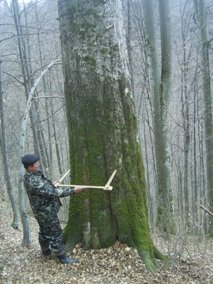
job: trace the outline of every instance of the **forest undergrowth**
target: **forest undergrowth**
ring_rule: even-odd
[[[45,284],[56,283],[60,284],[73,283],[128,283],[126,284],[135,283],[182,283],[198,283],[213,284],[213,239],[205,239],[205,241],[199,241],[197,237],[187,236],[181,238],[176,236],[169,240],[164,237],[154,237],[155,243],[160,250],[166,254],[170,254],[172,262],[169,266],[159,262],[159,269],[154,274],[147,271],[136,250],[120,243],[116,243],[113,247],[99,250],[83,250],[78,244],[73,252],[73,256],[79,258],[80,263],[73,265],[64,265],[57,263],[54,257],[44,258],[41,254],[37,238],[38,232],[38,226],[34,219],[30,217],[30,224],[32,232],[32,244],[30,248],[21,248],[22,230],[14,230],[10,225],[12,218],[10,210],[5,202],[1,201],[0,212],[0,284],[32,284],[36,283]]]

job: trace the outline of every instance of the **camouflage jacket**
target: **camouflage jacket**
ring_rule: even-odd
[[[24,176],[24,185],[29,198],[30,203],[35,217],[41,214],[43,216],[52,212],[58,212],[61,205],[62,205],[60,201],[59,197],[63,197],[68,196],[74,193],[75,192],[73,188],[63,189],[56,188],[51,181],[46,178],[40,170],[39,172],[35,173],[31,173],[27,172]]]

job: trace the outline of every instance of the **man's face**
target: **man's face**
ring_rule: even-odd
[[[40,169],[40,161],[36,161],[33,165],[28,166],[27,171],[35,173],[39,171]]]

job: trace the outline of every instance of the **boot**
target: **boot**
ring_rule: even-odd
[[[79,260],[78,259],[69,257],[65,255],[58,255],[57,257],[60,263],[65,264],[70,264],[79,263]]]
[[[51,256],[52,253],[51,250],[44,250],[46,251],[42,251],[42,255],[45,257]]]

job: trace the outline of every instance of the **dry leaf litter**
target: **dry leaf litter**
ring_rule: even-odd
[[[154,273],[147,271],[136,250],[120,243],[116,243],[113,247],[99,250],[84,250],[78,244],[74,249],[72,255],[80,260],[80,264],[70,265],[58,264],[53,256],[44,258],[41,254],[37,238],[38,231],[38,227],[35,221],[30,217],[32,236],[32,244],[30,248],[24,248],[20,246],[22,239],[22,231],[13,229],[9,224],[12,219],[11,213],[1,203],[0,236],[0,284],[32,284],[37,283],[46,284],[55,283],[59,284],[74,283],[102,283],[106,284],[111,283],[127,284],[136,283],[158,283],[162,284],[167,283],[198,283],[213,284],[213,259],[212,240],[207,240],[203,243],[193,241],[188,239],[182,242],[177,237],[169,241],[161,237],[156,238],[155,242],[160,250],[170,254],[173,261],[170,266],[165,265],[160,262],[158,271]]]

